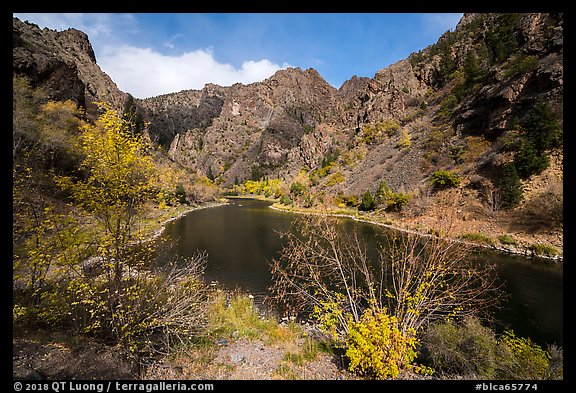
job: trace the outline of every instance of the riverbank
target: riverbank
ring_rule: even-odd
[[[113,347],[95,341],[83,335],[71,336],[62,332],[50,332],[43,338],[36,338],[36,329],[31,329],[25,334],[18,333],[13,336],[14,370],[25,377],[39,377],[45,379],[95,379],[108,375],[107,379],[137,379],[154,380],[177,379],[211,379],[215,380],[238,379],[359,379],[347,371],[342,355],[331,352],[320,340],[309,340],[318,336],[314,324],[302,324],[280,319],[270,314],[243,313],[247,308],[237,308],[229,298],[221,307],[211,308],[207,314],[213,320],[206,331],[195,336],[185,345],[179,346],[167,356],[142,359],[138,362],[118,345]],[[177,206],[154,213],[149,227],[157,232],[168,223],[195,210],[223,205],[226,201],[215,201],[201,206]],[[422,377],[408,373],[397,378],[401,379],[412,379]],[[252,296],[246,295],[240,304],[251,304]],[[194,229],[196,233],[206,229],[205,223]],[[252,202],[264,211],[267,204]],[[229,208],[208,213],[228,213]],[[216,231],[224,227],[216,220]],[[362,214],[358,214],[358,220],[366,221]],[[207,306],[216,302],[210,297]],[[269,212],[265,215],[277,216],[280,214]],[[104,374],[113,370],[118,374]],[[249,205],[241,201],[240,205]]]
[[[539,250],[548,250],[544,247],[539,247],[539,242],[529,243],[524,242],[522,243],[516,241],[509,244],[505,244],[506,240],[511,238],[501,234],[473,232],[475,233],[456,233],[455,236],[445,236],[452,241],[471,246],[530,258],[537,258],[557,262],[563,262],[562,250],[559,250],[560,254],[547,255],[549,254],[539,252]],[[256,198],[273,202],[270,208],[280,211],[284,211],[297,214],[308,214],[329,215],[333,217],[339,217],[352,219],[359,222],[363,222],[388,228],[389,229],[422,236],[442,235],[441,229],[429,227],[417,230],[407,224],[400,225],[388,217],[381,217],[377,212],[371,213],[348,209],[318,209],[287,206],[269,198]]]
[[[213,201],[191,206],[187,205],[180,205],[167,209],[161,209],[149,210],[140,229],[143,235],[142,237],[148,241],[154,240],[160,236],[164,230],[166,225],[172,221],[177,220],[194,211],[210,208],[222,206],[227,204],[226,198],[221,198],[217,201]]]

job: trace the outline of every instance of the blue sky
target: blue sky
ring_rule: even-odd
[[[288,67],[314,68],[332,85],[337,88],[354,75],[372,77],[379,70],[435,42],[444,31],[454,29],[462,14],[357,13],[351,14],[337,13],[243,14],[148,14],[144,13],[124,14],[87,13],[83,14],[16,14],[17,17],[50,29],[61,30],[74,27],[87,33],[94,49],[98,64],[116,82],[120,89],[141,98],[188,89],[201,89],[207,82],[227,86],[238,82],[246,84],[266,79],[280,69]]]

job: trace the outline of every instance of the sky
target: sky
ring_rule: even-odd
[[[120,89],[138,98],[145,98],[188,89],[201,89],[207,83],[229,86],[237,82],[245,84],[264,80],[280,69],[290,67],[313,68],[336,89],[353,76],[373,77],[377,71],[406,57],[410,54],[436,42],[443,32],[454,29],[463,14],[445,13],[418,14],[406,13],[271,13],[213,13],[207,14],[193,13],[161,14],[141,13],[125,14],[85,13],[81,14],[63,13],[14,13],[17,18],[59,31],[72,27],[87,33],[94,50],[98,65],[110,76]]]

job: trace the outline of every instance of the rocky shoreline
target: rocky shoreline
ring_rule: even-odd
[[[555,255],[551,256],[547,255],[537,254],[532,250],[526,247],[517,247],[510,245],[492,245],[473,242],[460,239],[450,238],[451,241],[474,247],[482,248],[494,251],[521,256],[528,258],[534,258],[543,259],[555,262],[563,262],[563,255]],[[374,225],[385,227],[389,229],[426,237],[434,236],[429,233],[419,231],[398,226],[358,217],[351,214],[336,213],[328,211],[327,213],[323,213],[315,211],[307,211],[302,209],[284,208],[275,203],[269,207],[275,210],[288,212],[298,214],[304,214],[319,215],[328,214],[329,216],[336,217],[348,218],[358,222],[362,222]]]

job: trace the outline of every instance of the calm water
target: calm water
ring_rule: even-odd
[[[268,202],[246,199],[235,199],[228,205],[195,211],[168,224],[162,237],[175,245],[174,252],[182,256],[190,256],[198,250],[208,251],[207,279],[216,281],[230,289],[238,288],[255,295],[257,299],[263,299],[271,283],[271,274],[267,263],[279,254],[282,245],[278,233],[287,230],[295,215],[270,209]],[[477,257],[496,263],[510,297],[505,306],[496,316],[502,325],[512,327],[517,335],[530,337],[540,344],[550,343],[563,344],[563,273],[561,264],[537,263],[528,259],[495,253],[485,253]],[[373,225],[347,220],[344,225],[356,225],[362,235],[376,232]]]

